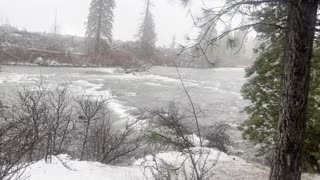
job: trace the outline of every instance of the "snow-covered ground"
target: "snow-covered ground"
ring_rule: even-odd
[[[150,180],[154,177],[148,167],[155,166],[155,162],[159,163],[164,161],[165,162],[179,166],[186,157],[186,155],[176,152],[163,152],[165,153],[160,153],[155,156],[147,156],[146,158],[138,160],[131,166],[126,167],[105,165],[100,163],[75,160],[67,155],[60,155],[57,157],[53,157],[52,163],[47,163],[43,160],[32,165],[25,171],[24,175],[29,180],[98,180]],[[212,167],[212,175],[210,179],[219,180],[263,180],[268,178],[269,169],[262,165],[255,163],[251,163],[237,157],[228,155],[213,149],[206,149],[208,154],[207,162],[208,164],[208,168]],[[303,180],[319,180],[320,176],[303,174]],[[190,167],[190,163],[187,161],[184,167]]]

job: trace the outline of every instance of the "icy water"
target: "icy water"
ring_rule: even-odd
[[[191,109],[189,101],[182,87],[179,77],[175,68],[169,67],[153,67],[147,72],[142,73],[126,74],[115,68],[72,68],[62,67],[58,68],[50,67],[28,66],[2,66],[2,71],[0,74],[0,98],[10,102],[13,98],[16,91],[19,87],[36,83],[41,79],[46,86],[53,87],[60,83],[71,83],[70,88],[72,93],[76,95],[79,94],[104,95],[110,97],[109,107],[113,115],[123,120],[132,118],[132,112],[137,109],[151,109],[165,107],[171,102],[174,101],[182,111],[190,111]],[[193,101],[202,112],[200,116],[200,124],[205,127],[222,122],[227,123],[232,126],[232,131],[229,132],[235,142],[242,142],[241,133],[237,128],[245,119],[245,115],[241,112],[248,103],[241,96],[240,91],[241,87],[245,81],[243,68],[194,69],[188,68],[179,68],[182,77],[186,87]],[[238,149],[242,150],[242,145],[235,145]]]

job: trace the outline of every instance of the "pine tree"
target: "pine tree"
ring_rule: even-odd
[[[318,20],[317,12],[319,4],[319,0],[290,0],[286,1],[278,0],[267,1],[243,0],[227,0],[220,10],[212,10],[212,14],[213,26],[219,21],[223,21],[223,17],[242,15],[243,18],[254,19],[252,24],[245,25],[240,28],[250,27],[255,28],[259,34],[266,36],[265,40],[271,43],[263,43],[267,45],[265,53],[273,48],[276,38],[280,36],[285,37],[283,43],[286,47],[282,49],[284,53],[284,67],[282,73],[283,76],[281,86],[280,106],[279,110],[280,114],[278,123],[277,138],[272,159],[269,180],[301,180],[302,159],[306,156],[303,156],[305,140],[309,135],[305,133],[311,123],[308,121],[308,108],[309,94],[313,91],[309,91],[311,75],[311,62],[314,51],[314,45],[316,33],[316,28]],[[310,137],[319,139],[316,135]],[[285,9],[284,14],[281,9]],[[230,32],[222,34],[224,36]],[[184,0],[185,3],[190,1]],[[208,8],[210,10],[215,8]],[[237,30],[238,28],[232,29]]]
[[[249,116],[248,118],[242,126],[243,132],[243,137],[261,145],[260,152],[270,157],[272,150],[277,139],[277,129],[279,117],[280,101],[283,77],[284,62],[285,58],[284,49],[285,48],[283,35],[273,38],[272,46],[267,48],[268,44],[263,43],[259,50],[262,52],[254,63],[252,67],[246,69],[246,75],[249,80],[242,88],[242,94],[244,98],[253,102],[245,110]],[[304,170],[320,172],[320,124],[319,120],[320,116],[320,89],[317,87],[320,83],[320,59],[320,44],[315,44],[315,49],[312,61],[310,86],[308,104],[307,124],[305,136],[305,143],[303,151],[303,166]]]
[[[246,99],[251,101],[251,104],[245,108],[245,111],[249,116],[242,126],[244,138],[252,141],[256,143],[261,143],[262,146],[260,150],[262,154],[271,153],[272,147],[276,139],[277,127],[279,116],[280,100],[283,66],[284,57],[283,45],[283,41],[274,43],[272,47],[266,51],[261,53],[251,67],[246,69],[246,76],[249,80],[242,86],[242,96]],[[263,44],[260,48],[262,52],[264,48]]]
[[[142,52],[142,57],[146,58],[150,58],[154,53],[156,40],[157,40],[157,35],[155,31],[155,24],[153,18],[153,14],[152,16],[151,9],[152,5],[151,0],[147,0],[146,7],[144,14],[143,13],[144,17],[142,24],[141,24],[137,35],[140,42]]]
[[[112,40],[113,16],[114,17],[113,11],[115,7],[115,3],[114,0],[92,0],[89,11],[87,26],[86,36],[90,46],[93,46],[93,52],[96,54],[100,53],[103,49],[105,49],[110,46],[111,46]]]

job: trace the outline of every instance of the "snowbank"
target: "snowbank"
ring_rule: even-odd
[[[122,167],[110,166],[95,162],[80,161],[76,160],[71,160],[70,156],[64,155],[60,155],[58,160],[58,157],[53,157],[52,163],[48,164],[43,160],[40,161],[30,166],[26,171],[24,175],[29,180],[89,180],[133,180],[140,179],[143,177],[139,167]]]
[[[53,160],[51,164],[47,164],[44,160],[42,160],[30,166],[26,171],[24,175],[29,180],[86,180],[143,180],[147,177],[151,177],[150,171],[148,171],[148,167],[155,165],[155,160],[157,163],[164,162],[175,165],[179,165],[185,159],[187,155],[179,152],[171,151],[173,152],[165,152],[157,154],[154,156],[147,156],[144,158],[138,160],[131,166],[126,167],[105,165],[100,163],[75,160],[72,160],[70,156],[66,155],[60,155],[58,157],[53,157]],[[214,163],[215,165],[212,170],[213,174],[212,179],[219,180],[261,180],[268,179],[269,168],[260,164],[248,162],[235,156],[231,156],[213,149],[205,148],[203,152],[208,154],[208,163]],[[302,179],[309,180],[320,180],[320,175],[312,175],[304,174]],[[200,148],[194,148],[193,151],[196,158],[199,154]],[[187,160],[186,165],[190,167]]]

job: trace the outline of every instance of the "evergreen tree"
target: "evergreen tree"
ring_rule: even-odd
[[[242,126],[244,138],[263,145],[261,149],[262,153],[271,153],[272,147],[275,141],[279,116],[280,100],[283,66],[284,55],[283,52],[283,41],[275,44],[267,51],[261,53],[252,66],[246,69],[246,76],[249,80],[242,86],[242,96],[246,99],[251,101],[251,104],[245,108],[245,111],[249,116]],[[265,47],[261,46],[262,50]]]
[[[104,49],[111,45],[112,41],[112,37],[113,19],[114,16],[113,11],[115,7],[115,3],[114,0],[92,0],[89,11],[87,26],[86,36],[89,43],[90,49],[93,47],[93,51],[95,54],[99,53]]]
[[[152,5],[151,0],[147,0],[146,8],[144,14],[144,18],[142,24],[141,24],[137,35],[139,39],[141,45],[142,53],[143,51],[142,56],[145,58],[149,58],[154,54],[156,39],[157,41],[157,35],[155,31],[155,24],[153,18],[153,14],[152,16],[151,9]]]
[[[272,45],[268,48],[269,43],[263,43],[261,47],[259,48],[262,52],[254,63],[252,67],[246,69],[246,75],[249,79],[242,89],[242,96],[253,103],[244,109],[250,115],[242,126],[244,137],[252,141],[261,145],[260,152],[264,154],[272,152],[272,150],[277,139],[277,129],[279,117],[280,101],[283,77],[284,61],[285,60],[284,47],[285,39],[282,34],[272,39]],[[320,90],[318,87],[320,83],[320,55],[320,44],[315,44],[314,50],[315,49],[312,61],[310,86],[310,90],[308,104],[307,124],[305,138],[305,143],[303,151],[303,169],[310,171],[315,171],[320,172],[320,119]],[[272,154],[266,154],[269,156]]]
[[[310,123],[310,114],[308,114],[309,97],[309,87],[312,87],[310,79],[312,78],[311,65],[312,57],[314,54],[315,39],[318,19],[317,12],[319,4],[319,0],[291,0],[287,1],[277,0],[268,1],[242,0],[227,0],[225,4],[218,11],[213,8],[208,8],[212,13],[213,26],[219,21],[223,21],[224,17],[229,16],[233,17],[239,15],[244,19],[246,18],[253,19],[252,23],[234,29],[253,27],[263,36],[266,36],[265,40],[269,41],[263,53],[270,51],[279,37],[285,37],[283,43],[286,47],[282,49],[284,53],[284,57],[282,61],[284,65],[282,73],[283,77],[280,84],[282,86],[280,96],[279,117],[277,135],[271,166],[269,179],[274,180],[301,180],[302,159],[306,158],[304,145],[308,138],[308,133],[304,133],[309,129]],[[311,138],[319,139],[314,133]],[[316,122],[312,121],[312,126],[316,126]],[[231,32],[223,33],[223,36]],[[320,148],[317,144],[315,149]],[[189,2],[189,0],[184,0],[184,2]],[[261,89],[260,93],[265,90]]]

